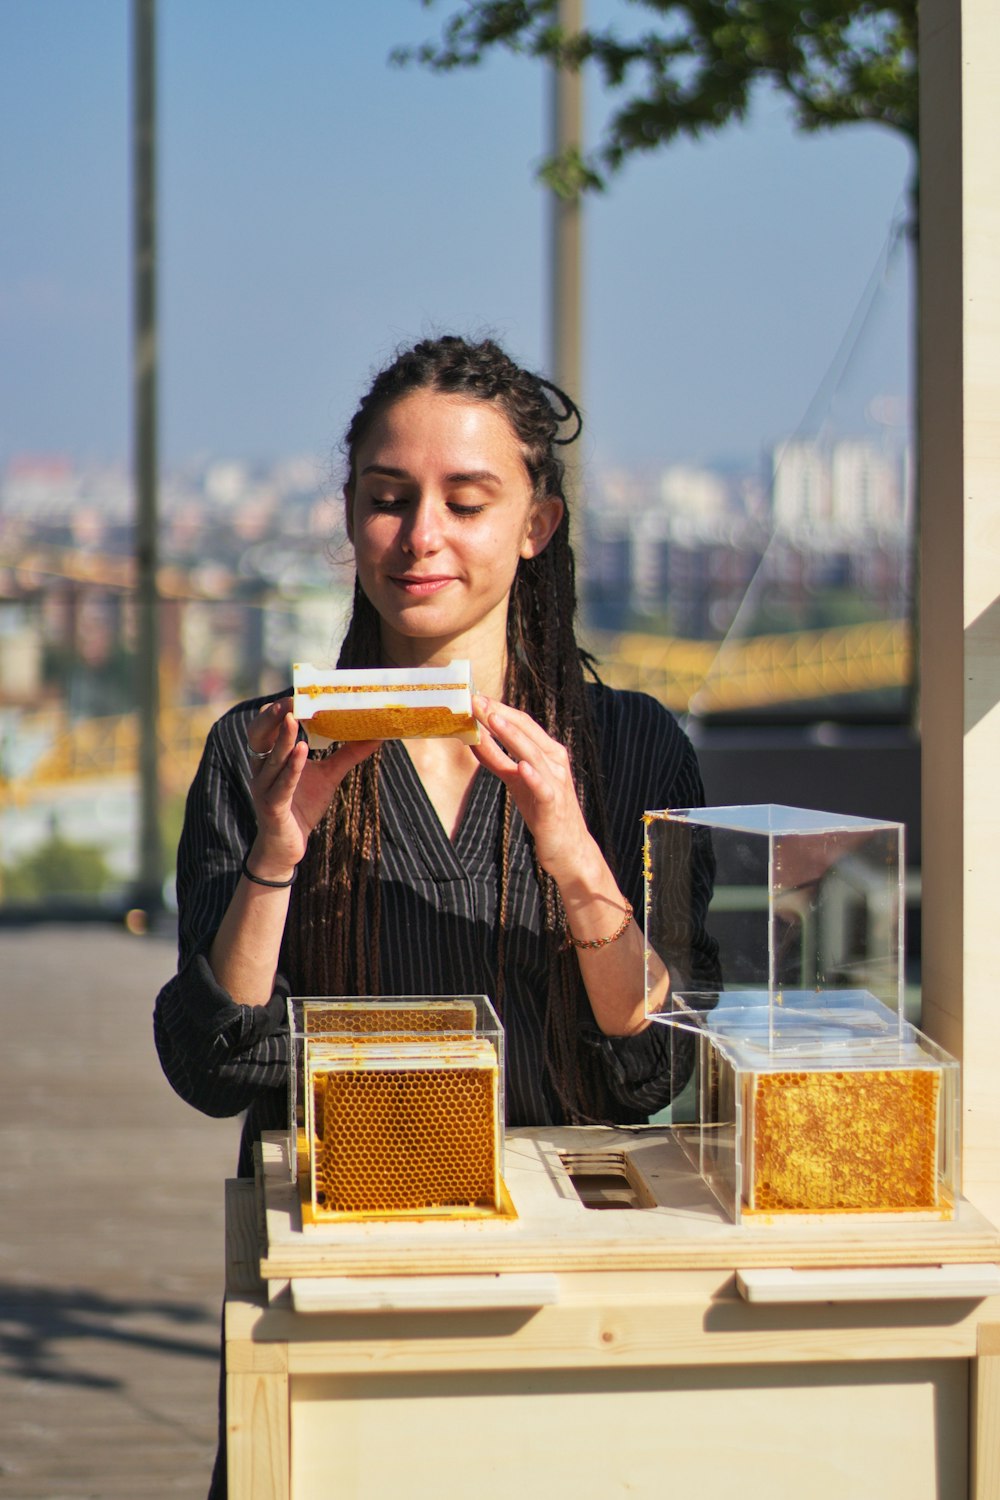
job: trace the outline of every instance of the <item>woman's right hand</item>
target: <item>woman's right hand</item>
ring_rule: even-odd
[[[377,749],[378,741],[348,742],[326,757],[310,761],[307,742],[299,739],[299,724],[290,711],[291,698],[284,698],[266,706],[247,727],[247,748],[263,759],[250,754],[250,786],[259,828],[247,860],[254,873],[266,879],[287,879],[305,855],[309,835],[323,817],[346,773]]]

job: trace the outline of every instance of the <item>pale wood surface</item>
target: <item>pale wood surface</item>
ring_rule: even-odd
[[[264,1145],[267,1252],[261,1269],[264,1277],[431,1274],[706,1268],[735,1269],[746,1266],[900,1265],[1000,1261],[1000,1232],[964,1201],[954,1221],[892,1216],[781,1216],[733,1225],[666,1130],[624,1131],[588,1129],[507,1132],[504,1175],[518,1218],[490,1221],[365,1222],[302,1226],[296,1189],[289,1181],[284,1137],[268,1137]],[[563,1165],[561,1153],[625,1153],[657,1207],[597,1211],[584,1208]]]
[[[973,1421],[970,1500],[1000,1500],[1000,1324],[983,1323],[978,1331],[978,1358],[972,1367],[971,1408]]]
[[[174,937],[136,938],[113,926],[41,926],[0,932],[0,1003],[3,1009],[2,1089],[0,1098],[0,1411],[0,1495],[6,1500],[202,1500],[207,1490],[216,1441],[219,1352],[224,1265],[222,1181],[235,1170],[239,1122],[203,1118],[173,1095],[160,1073],[152,1042],[151,1013],[156,991],[176,966]]]
[[[524,1375],[492,1372],[472,1381],[467,1376],[369,1374],[353,1380],[299,1379],[292,1405],[292,1496],[297,1500],[350,1496],[352,1500],[441,1500],[467,1495],[479,1500],[547,1497],[598,1500],[627,1495],[635,1500],[659,1500],[676,1493],[704,1500],[897,1500],[959,1500],[966,1495],[967,1372],[964,1364],[923,1362],[907,1367],[873,1364],[856,1383],[840,1368],[715,1371],[708,1382],[685,1370],[554,1373],[525,1380]]]
[[[739,1291],[747,1301],[782,1305],[792,1303],[908,1301],[912,1300],[953,1301],[1000,1296],[1000,1266],[957,1263],[933,1266],[805,1269],[760,1267],[738,1271],[736,1279]]]
[[[1000,1299],[935,1306],[923,1302],[871,1304],[761,1307],[749,1304],[737,1294],[732,1276],[719,1276],[713,1288],[692,1273],[678,1273],[678,1279],[695,1285],[667,1287],[675,1300],[664,1297],[664,1273],[616,1273],[612,1285],[594,1286],[588,1277],[560,1277],[560,1303],[534,1311],[503,1310],[442,1313],[388,1313],[296,1314],[286,1304],[263,1309],[258,1303],[230,1302],[227,1314],[227,1335],[240,1363],[262,1368],[268,1346],[286,1347],[289,1374],[363,1374],[376,1369],[401,1373],[509,1370],[648,1368],[660,1365],[713,1368],[736,1365],[759,1367],[765,1380],[767,1365],[855,1363],[877,1360],[968,1360],[976,1355],[978,1322],[1000,1317]]]
[[[292,1278],[290,1285],[292,1305],[297,1313],[430,1311],[443,1312],[491,1309],[535,1309],[558,1301],[558,1278],[552,1273],[497,1273],[484,1275],[302,1278]]]
[[[287,1375],[281,1371],[244,1371],[237,1369],[227,1372],[228,1485],[231,1500],[287,1500],[289,1492],[289,1424]]]
[[[927,1031],[963,1061],[964,1186],[967,1194],[991,1219],[1000,1216],[1000,1093],[995,1085],[1000,1056],[1000,1008],[996,1005],[998,876],[1000,872],[1000,426],[1000,154],[996,149],[996,84],[1000,71],[1000,9],[993,0],[920,0],[920,429],[921,565],[920,676],[923,797],[922,832],[922,949],[923,1017]]]

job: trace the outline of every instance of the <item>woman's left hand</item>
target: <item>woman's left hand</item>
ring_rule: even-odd
[[[588,829],[575,791],[568,753],[527,714],[477,694],[473,701],[474,714],[485,732],[473,750],[479,760],[506,785],[534,840],[538,862],[557,884],[564,905],[568,931],[577,943],[577,958],[595,1020],[605,1035],[630,1036],[646,1028],[643,982],[643,938],[601,850]]]
[[[539,863],[560,885],[579,870],[582,855],[592,842],[577,796],[566,748],[548,735],[528,714],[478,694],[473,699],[474,714],[485,732],[473,750],[479,761],[506,785],[534,840]]]

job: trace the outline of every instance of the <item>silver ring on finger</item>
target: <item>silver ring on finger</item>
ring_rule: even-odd
[[[269,749],[265,751],[259,751],[254,749],[247,740],[246,746],[247,752],[250,759],[255,762],[262,762],[268,759],[273,752],[273,746]]]

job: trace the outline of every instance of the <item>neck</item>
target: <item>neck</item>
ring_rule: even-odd
[[[383,626],[381,634],[383,659],[386,666],[409,668],[444,665],[456,659],[469,659],[475,692],[499,699],[503,697],[506,669],[506,610],[501,622],[484,622],[476,630],[445,638],[426,638],[401,635]]]

